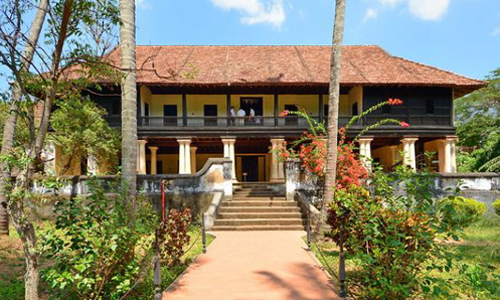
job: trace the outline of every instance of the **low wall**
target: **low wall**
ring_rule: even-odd
[[[435,173],[433,188],[440,197],[444,197],[454,192],[457,187],[461,187],[460,195],[467,198],[471,198],[486,204],[491,212],[493,212],[492,204],[496,199],[500,199],[500,174],[496,173]],[[322,196],[320,185],[313,176],[305,176],[301,173],[300,160],[288,160],[286,163],[286,189],[287,199],[295,199],[297,193],[300,191],[302,197],[308,197],[311,204],[317,204]]]
[[[166,203],[168,208],[179,208],[188,207],[193,210],[193,215],[198,215],[207,210],[211,202],[215,192],[220,192],[225,196],[232,196],[232,163],[230,159],[220,158],[210,158],[201,170],[194,174],[142,175],[137,175],[137,189],[139,194],[143,194],[152,202],[155,209],[161,210],[161,181],[165,182],[165,187]],[[86,176],[61,176],[62,182],[62,186],[55,190],[42,184],[42,177],[34,178],[34,182],[32,188],[32,192],[45,200],[36,202],[36,207],[37,215],[43,219],[51,217],[53,208],[55,194],[61,197],[68,197],[80,195],[85,195],[89,193],[89,180],[97,178],[106,189],[107,186],[111,190],[117,190],[111,187],[116,187],[119,179],[118,176],[98,176],[94,177]]]

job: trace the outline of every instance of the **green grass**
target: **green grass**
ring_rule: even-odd
[[[24,281],[23,277],[24,271],[24,261],[21,243],[17,234],[13,228],[9,237],[0,237],[0,299],[4,300],[24,300]],[[191,239],[188,252],[182,258],[182,264],[168,269],[166,266],[162,266],[162,290],[166,289],[174,280],[186,270],[190,263],[202,253],[202,243],[201,230],[200,226],[191,226],[189,232]],[[153,273],[151,269],[142,283],[138,284],[128,299],[139,300],[145,299],[149,300],[153,299],[154,294]],[[41,295],[41,299],[48,299],[43,283],[40,287]],[[213,241],[214,237],[207,234],[207,246]]]
[[[436,276],[443,278],[451,278],[457,281],[455,290],[460,292],[464,299],[487,300],[500,300],[500,290],[493,294],[488,291],[489,286],[493,276],[499,276],[497,282],[492,282],[491,285],[500,285],[500,217],[494,216],[488,216],[487,218],[466,228],[462,234],[459,242],[446,244],[446,247],[453,251],[455,262],[472,266],[466,274],[462,274],[456,269],[449,273],[435,273]],[[331,275],[334,281],[338,285],[337,277],[338,271],[338,248],[333,242],[321,242],[312,246],[312,251],[325,268]],[[363,275],[356,258],[348,258],[346,262],[347,278],[356,281],[356,278]]]

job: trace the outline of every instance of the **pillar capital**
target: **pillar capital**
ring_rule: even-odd
[[[401,140],[401,142],[405,144],[408,143],[416,143],[414,142],[418,141],[418,137],[411,136],[413,137],[403,137]]]
[[[148,148],[152,151],[157,151],[158,149],[158,147],[156,146],[149,146]]]
[[[177,138],[177,141],[179,144],[188,145],[191,143],[191,138]]]
[[[137,143],[140,145],[146,145],[147,144],[147,140],[137,140]]]
[[[459,139],[458,136],[446,136],[444,140],[450,142],[456,142],[454,143],[458,142]]]

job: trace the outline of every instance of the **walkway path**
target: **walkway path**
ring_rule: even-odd
[[[216,238],[208,248],[208,253],[199,257],[181,277],[164,292],[162,300],[327,300],[338,299],[332,289],[328,278],[320,269],[312,257],[313,254],[306,251],[306,245],[301,238],[306,233],[299,231],[251,231],[249,232],[215,232]]]

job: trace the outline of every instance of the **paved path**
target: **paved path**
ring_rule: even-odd
[[[328,278],[318,266],[310,253],[306,251],[306,245],[301,238],[306,233],[298,231],[273,231],[269,232],[261,231],[253,232],[215,232],[216,238],[208,248],[208,253],[199,257],[178,280],[163,293],[163,300],[323,300],[338,299],[331,286]]]

